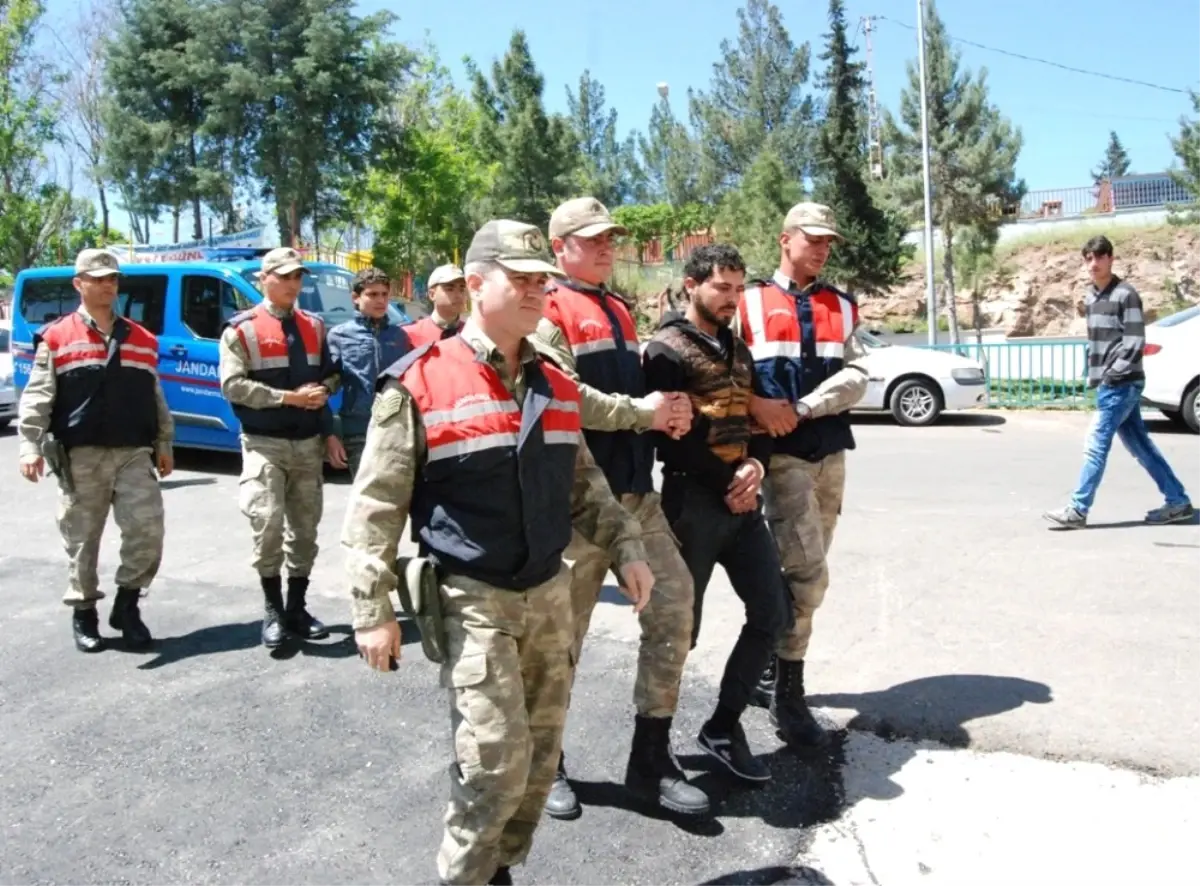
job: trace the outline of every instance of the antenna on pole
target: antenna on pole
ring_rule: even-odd
[[[865,35],[865,60],[868,114],[868,163],[871,176],[875,179],[883,179],[883,162],[881,128],[881,121],[877,104],[873,63],[873,52],[871,34],[875,16],[867,15],[859,21]]]

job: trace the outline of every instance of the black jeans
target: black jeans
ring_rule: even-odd
[[[792,627],[794,616],[789,590],[782,572],[778,552],[760,507],[753,512],[738,515],[731,513],[720,495],[683,474],[667,474],[664,478],[662,507],[681,546],[681,553],[693,578],[695,610],[692,649],[699,635],[704,594],[716,564],[724,567],[734,590],[745,606],[746,620],[728,660],[720,687],[719,702],[739,714],[744,710],[779,641]]]

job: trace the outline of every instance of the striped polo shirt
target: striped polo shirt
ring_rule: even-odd
[[[1132,286],[1114,275],[1103,291],[1091,285],[1085,302],[1088,342],[1088,386],[1094,388],[1101,384],[1115,386],[1144,381],[1143,354],[1145,343],[1144,318],[1140,296]]]

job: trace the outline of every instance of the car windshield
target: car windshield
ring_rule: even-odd
[[[313,268],[309,274],[304,275],[302,287],[297,303],[300,308],[321,315],[328,324],[333,325],[352,318],[355,311],[352,298],[353,273],[337,268]],[[407,319],[394,305],[389,304],[389,317],[393,323],[404,323]],[[253,285],[261,290],[258,284],[260,272],[256,269],[244,271],[243,276]]]
[[[1162,318],[1157,321],[1152,325],[1160,327],[1172,327],[1193,319],[1200,315],[1200,305],[1196,305]]]
[[[872,348],[891,347],[890,343],[887,342],[867,331],[863,330],[859,330],[856,335],[865,347]]]

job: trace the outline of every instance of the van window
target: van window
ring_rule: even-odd
[[[162,333],[168,277],[164,275],[121,276],[119,283],[118,299],[113,308],[116,312],[146,327],[151,333],[158,335]],[[21,302],[21,313],[26,322],[35,328],[77,310],[79,303],[79,296],[70,277],[27,279],[22,283]]]
[[[181,306],[183,322],[197,338],[218,340],[225,323],[235,315],[254,306],[252,301],[226,281],[212,276],[186,276],[183,281],[183,296]]]
[[[352,290],[355,275],[346,270],[335,268],[318,268],[303,276],[301,290],[296,303],[301,309],[321,315],[327,324],[332,326],[354,318],[355,313]],[[408,320],[393,303],[389,303],[388,311],[391,322],[398,325]],[[243,277],[260,291],[260,271],[256,269],[243,271]]]

